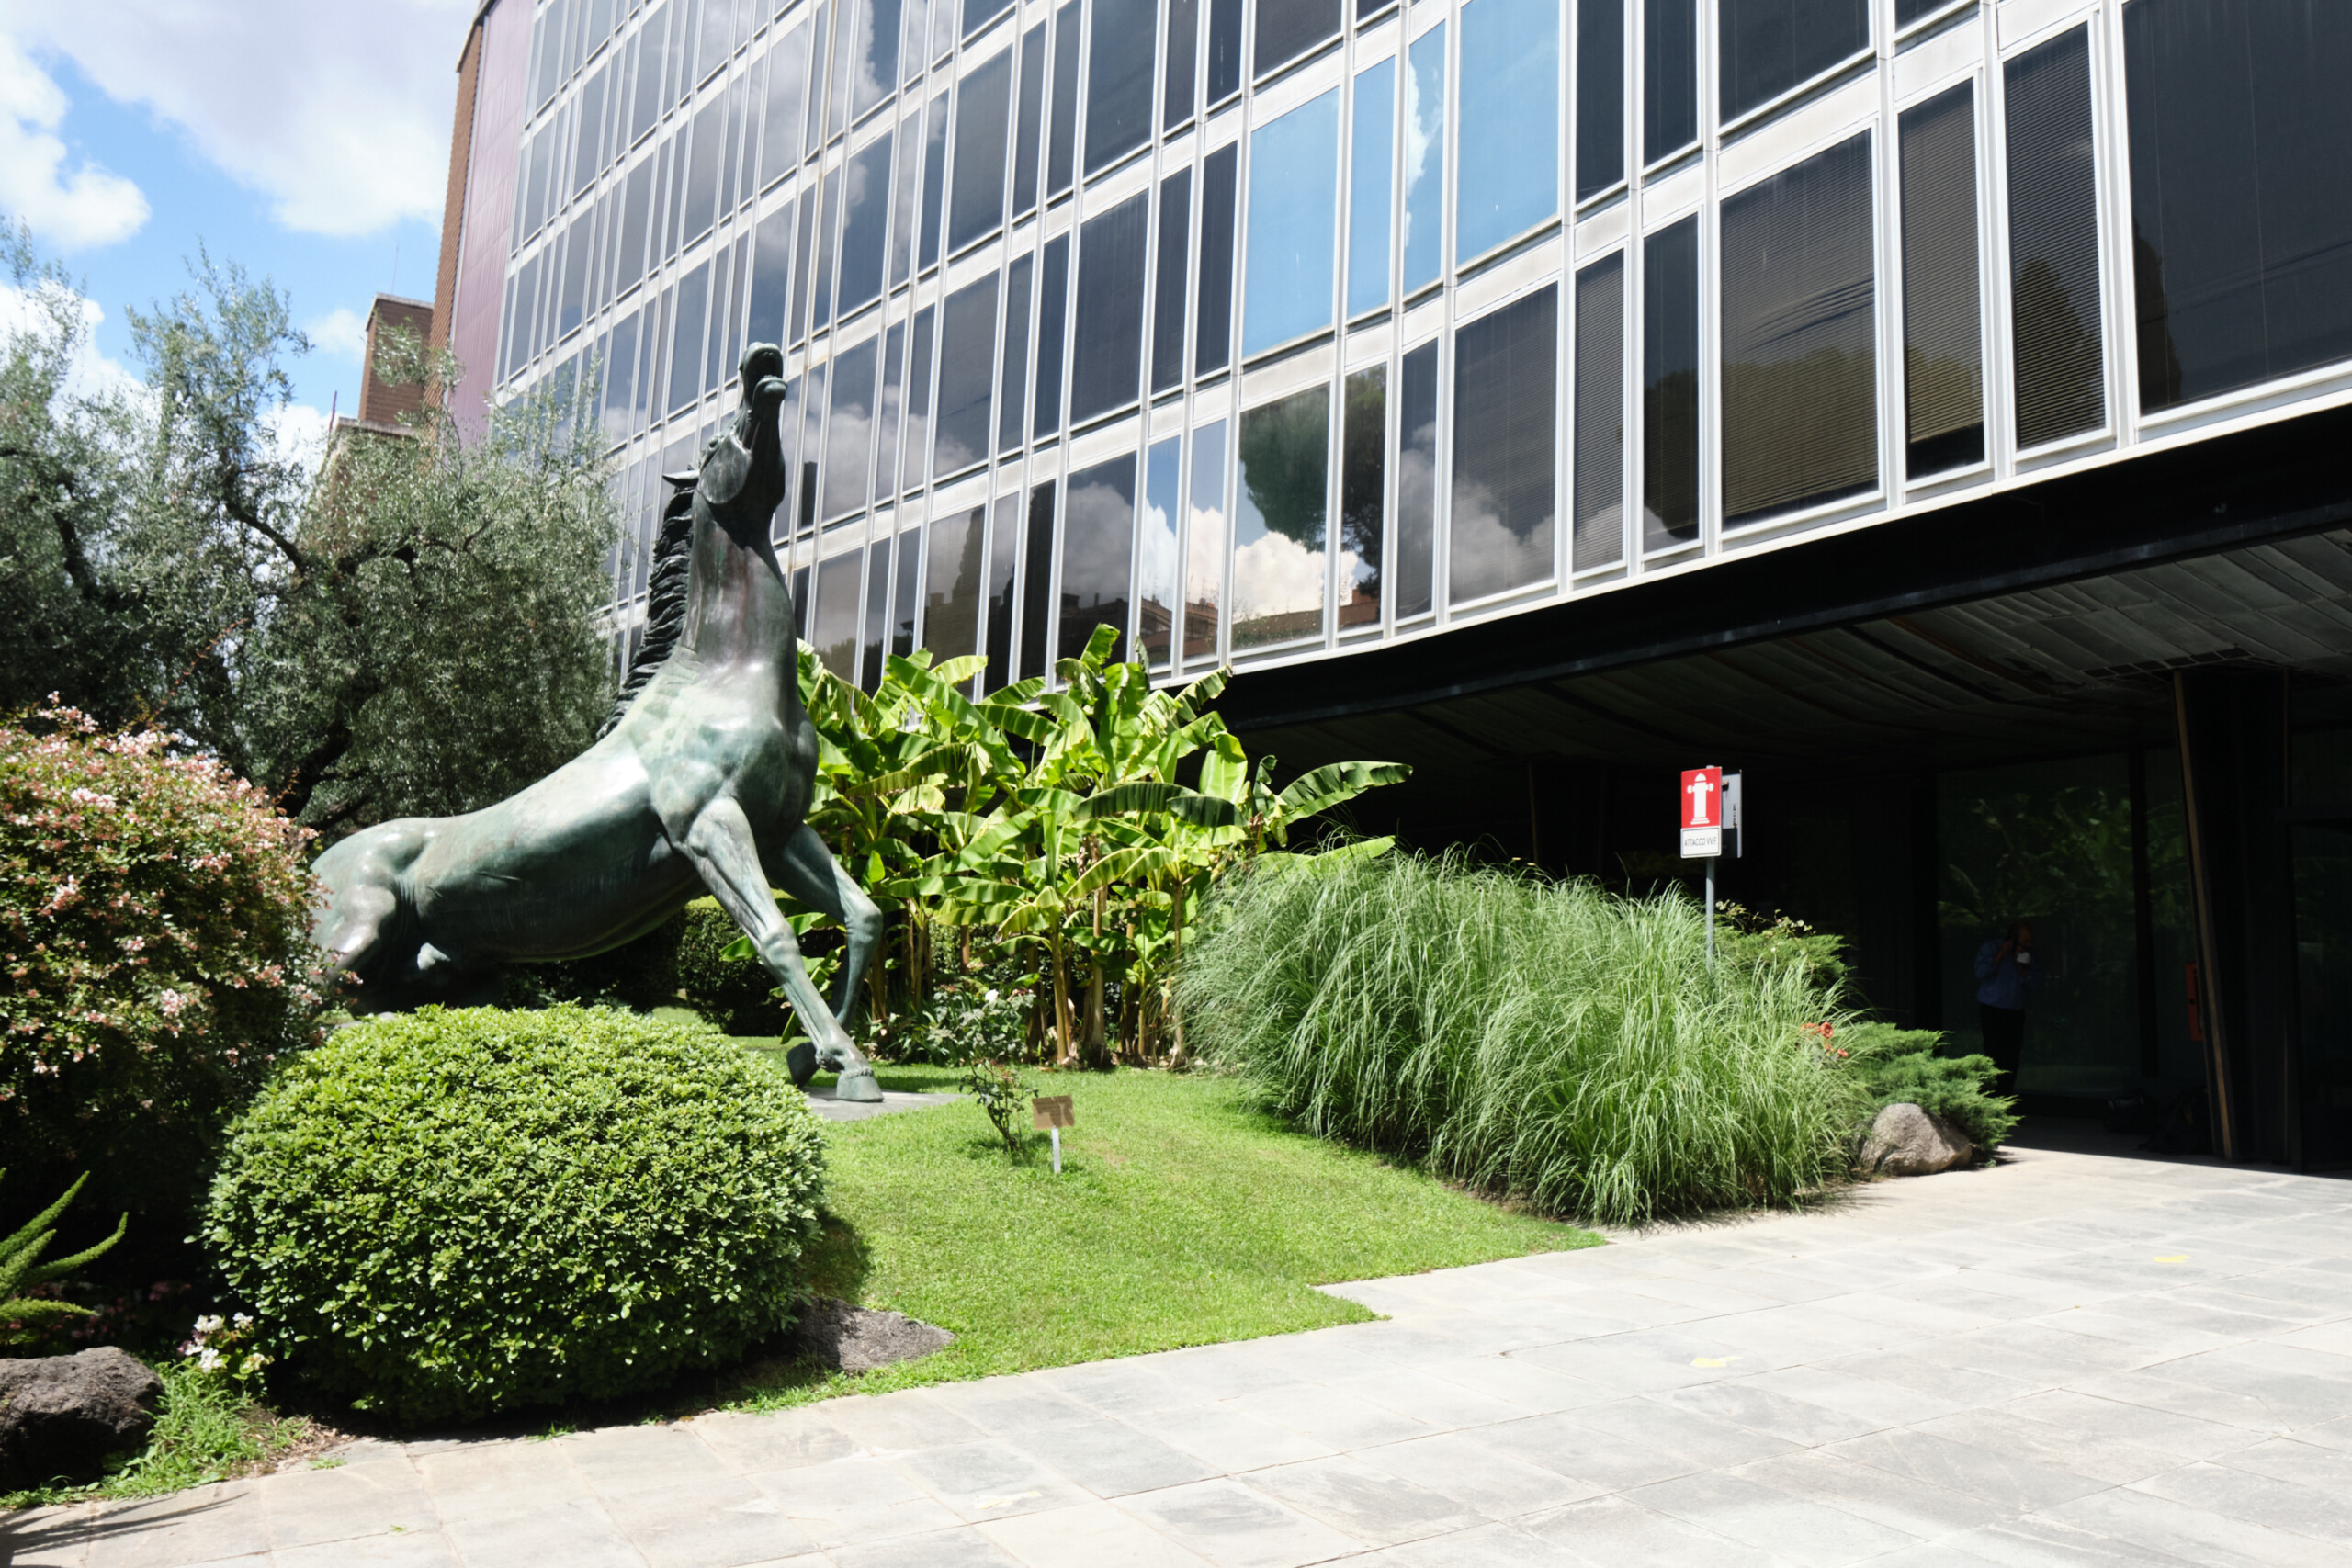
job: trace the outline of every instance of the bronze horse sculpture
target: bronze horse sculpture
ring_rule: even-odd
[[[838,1099],[881,1100],[873,1071],[842,1026],[880,933],[881,915],[803,819],[813,792],[819,739],[800,700],[795,610],[787,579],[769,537],[770,519],[786,491],[777,410],[786,393],[779,349],[753,344],[741,361],[741,400],[694,475],[669,477],[673,487],[692,486],[684,600],[674,644],[635,673],[613,724],[585,753],[512,797],[466,816],[388,821],[337,843],[313,867],[327,894],[312,932],[368,1011],[466,1001],[492,991],[505,964],[592,956],[650,932],[706,888],[750,938],[814,1045],[794,1051],[793,1077],[804,1085],[820,1065],[839,1072]],[[848,940],[833,1006],[818,995],[771,887],[841,921]]]

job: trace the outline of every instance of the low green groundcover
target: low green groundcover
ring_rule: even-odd
[[[815,1116],[788,1084],[708,1028],[573,1006],[535,1011],[434,1010],[354,1025],[283,1067],[235,1126],[212,1193],[203,1235],[229,1286],[262,1320],[265,1350],[314,1387],[411,1421],[476,1417],[513,1406],[607,1397],[659,1387],[683,1370],[725,1363],[778,1329],[793,1313],[820,1200],[824,1145]]]
[[[853,1391],[866,1393],[1366,1321],[1377,1314],[1316,1286],[1594,1246],[1591,1233],[1472,1196],[1410,1167],[1308,1136],[1257,1107],[1242,1084],[1227,1078],[1127,1070],[1033,1075],[1040,1092],[1072,1096],[1078,1123],[1064,1134],[1064,1171],[1053,1174],[1044,1133],[1026,1132],[1021,1156],[1010,1157],[978,1107],[968,1100],[830,1127],[826,1231],[812,1258],[812,1290],[902,1312],[955,1331],[957,1341],[932,1356],[851,1379],[780,1362],[748,1367],[730,1391],[736,1402],[762,1408]],[[958,1076],[952,1068],[882,1066],[886,1089],[953,1091]]]

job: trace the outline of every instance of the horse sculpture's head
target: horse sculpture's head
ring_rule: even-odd
[[[701,468],[696,494],[715,522],[741,539],[764,542],[772,515],[786,495],[786,480],[777,412],[786,394],[781,351],[772,344],[754,344],[746,349],[740,366],[742,403],[724,427]]]

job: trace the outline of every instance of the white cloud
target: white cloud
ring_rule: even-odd
[[[306,404],[289,403],[263,416],[262,428],[270,459],[297,464],[307,469],[315,469],[323,457],[329,421],[329,412]]]
[[[311,321],[304,328],[315,349],[325,355],[356,363],[364,358],[368,326],[365,318],[348,307],[338,307]]]
[[[40,286],[45,298],[10,284],[0,283],[0,345],[29,330],[46,334],[51,329],[53,307],[62,303],[80,317],[80,331],[62,390],[68,397],[102,397],[119,393],[144,399],[146,385],[132,369],[97,351],[96,336],[105,313],[96,301],[53,284]]]
[[[343,237],[366,235],[409,218],[437,225],[444,201],[458,57],[476,0],[376,0],[365,5],[295,0],[117,0],[113,5],[63,4],[57,0],[0,0],[0,33],[65,54],[100,89],[120,103],[141,106],[184,132],[204,156],[272,200],[277,220],[297,231]]]
[[[85,159],[68,170],[68,148],[55,133],[69,106],[65,93],[5,33],[0,33],[0,212],[23,220],[44,239],[66,251],[102,246],[126,239],[143,225],[151,209],[137,185]]]

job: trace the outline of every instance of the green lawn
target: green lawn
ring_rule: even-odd
[[[1064,1173],[1053,1176],[1041,1133],[1015,1162],[970,1101],[831,1126],[827,1232],[816,1259],[815,1290],[943,1325],[959,1336],[955,1345],[927,1359],[852,1379],[773,1362],[754,1365],[726,1393],[736,1404],[762,1409],[852,1391],[869,1393],[1368,1320],[1375,1314],[1310,1287],[1599,1244],[1595,1235],[1471,1197],[1411,1168],[1298,1134],[1250,1108],[1238,1085],[1218,1078],[1124,1072],[1036,1075],[1044,1092],[1071,1094],[1078,1124],[1064,1134]],[[891,1090],[953,1090],[953,1071],[882,1067],[881,1082]]]

